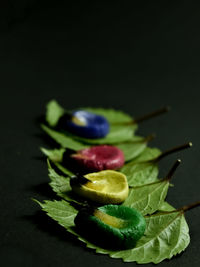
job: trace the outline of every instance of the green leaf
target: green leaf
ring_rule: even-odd
[[[65,112],[63,108],[58,104],[56,100],[52,100],[47,104],[46,109],[46,120],[51,127],[53,127],[57,125],[58,121],[60,118],[64,113]]]
[[[128,182],[129,186],[138,186],[154,182],[157,180],[158,172],[159,172],[157,163],[151,162],[137,163],[130,162],[122,167],[120,171],[126,175]]]
[[[74,135],[66,131],[65,133],[68,137],[69,136],[74,139],[84,143],[93,145],[98,144],[113,144],[122,142],[130,140],[132,140],[132,139],[134,135],[134,131],[136,130],[136,126],[132,125],[122,126],[116,125],[112,125],[111,124],[109,133],[103,138],[93,139],[89,139]]]
[[[67,229],[69,229],[69,227],[74,226],[74,219],[77,214],[77,210],[73,207],[67,202],[63,200],[59,201],[53,200],[55,201],[51,201],[45,200],[43,203],[36,201],[41,207],[43,211],[44,211],[53,219],[57,221],[61,225]]]
[[[155,183],[142,186],[136,187],[129,189],[129,195],[127,199],[123,203],[123,205],[135,208],[141,212],[144,215],[153,213],[159,209],[163,203],[168,191],[169,182],[163,179]],[[51,186],[53,190],[57,195],[67,200],[81,203],[76,196],[72,194],[71,188],[69,182],[69,178],[64,177],[58,174],[52,167],[48,161],[49,178],[51,179],[50,187]],[[71,176],[74,175],[70,171],[66,169],[68,171],[67,175]],[[163,209],[164,211],[164,206]]]
[[[130,186],[138,186],[151,183],[156,181],[157,180],[158,172],[159,172],[157,163],[151,160],[155,158],[161,153],[160,150],[153,148],[146,148],[139,156],[123,166],[120,170],[123,173],[127,176],[127,179]]]
[[[114,124],[125,123],[131,122],[133,119],[134,118],[127,114],[122,111],[111,109],[96,108],[92,108],[88,107],[89,108],[83,107],[85,108],[80,108],[82,109],[95,114],[103,116],[108,120],[110,124]]]
[[[154,148],[146,147],[142,153],[136,158],[133,159],[135,160],[131,162],[144,162],[154,159],[160,155],[161,153],[161,152],[158,148]]]
[[[48,127],[44,125],[41,125],[42,129],[53,139],[64,148],[68,148],[74,150],[79,150],[83,149],[87,147],[86,145],[82,144],[79,142],[74,140],[70,137],[67,136]]]
[[[73,200],[71,196],[72,189],[71,188],[70,183],[70,179],[71,178],[62,176],[57,173],[56,172],[51,166],[49,160],[48,163],[48,174],[51,181],[49,184],[52,188],[55,193],[59,196],[65,199],[70,201]],[[71,176],[70,172],[69,171],[69,176]]]
[[[63,158],[63,155],[66,150],[66,149],[63,148],[50,150],[45,148],[41,148],[41,150],[48,158],[49,159],[54,162],[62,162]]]
[[[146,147],[147,143],[143,137],[137,136],[135,137],[137,138],[133,138],[132,141],[124,143],[118,144],[116,146],[123,151],[125,157],[125,161],[127,161],[131,160],[135,158],[143,152]],[[45,148],[41,148],[41,150],[49,159],[55,163],[61,163],[63,158],[63,154],[67,150],[63,148],[50,150]],[[59,168],[65,167],[60,164],[58,164]]]
[[[158,207],[161,207],[166,197],[169,186],[169,181],[163,179],[157,182],[150,184],[148,184],[130,189],[128,198],[124,201],[123,205],[128,206],[134,208],[138,210],[144,215],[151,214],[158,210]]]
[[[176,209],[167,202],[165,200],[160,206],[158,210],[161,211],[172,211]]]
[[[169,259],[174,256],[182,252],[188,245],[190,241],[189,232],[188,226],[185,220],[184,215],[182,211],[178,211],[159,213],[145,218],[147,226],[144,236],[138,241],[136,245],[133,249],[118,251],[113,251],[101,248],[89,242],[78,234],[74,225],[74,219],[77,213],[77,211],[69,204],[63,200],[61,201],[46,201],[43,203],[37,202],[47,214],[70,232],[75,235],[76,235],[78,239],[85,243],[87,247],[94,249],[99,253],[108,254],[113,258],[120,258],[127,262],[131,262],[135,261],[142,264],[147,263],[153,263],[157,264],[165,259]]]
[[[144,151],[147,145],[147,142],[145,142],[144,138],[141,137],[141,141],[132,141],[119,144],[115,145],[124,152],[125,160],[126,162],[136,158],[137,157]]]
[[[105,138],[95,139],[89,139],[80,137],[67,132],[64,134],[57,132],[57,134],[63,135],[61,136],[56,136],[55,134],[56,130],[53,135],[52,132],[46,131],[53,139],[64,147],[64,145],[70,140],[63,140],[63,136],[64,135],[67,137],[89,144],[110,144],[117,143],[132,139],[134,132],[137,128],[137,124],[129,125],[118,125],[121,123],[126,123],[132,121],[133,118],[124,112],[112,109],[92,108],[80,108],[90,112],[104,116],[108,120],[110,124],[110,130],[108,134]],[[54,99],[47,104],[47,108],[46,119],[50,126],[55,127],[58,121],[65,111]]]
[[[135,248],[130,250],[115,252],[111,252],[110,256],[114,258],[121,258],[127,262],[135,261],[141,264],[149,263],[151,262],[157,264],[165,259],[169,259],[178,254],[182,252],[188,245],[190,241],[189,233],[189,229],[184,216],[183,212],[179,211],[168,213],[162,213],[150,216],[146,218],[146,222],[147,226],[145,234],[138,242]]]

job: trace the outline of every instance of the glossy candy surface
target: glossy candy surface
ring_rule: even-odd
[[[70,184],[74,192],[83,197],[98,203],[109,204],[117,204],[123,202],[127,198],[129,191],[128,183],[125,175],[119,172],[111,170],[107,170],[103,171],[97,172],[87,174],[82,177],[78,176],[75,176],[70,179]]]
[[[95,146],[85,149],[79,151],[75,154],[72,154],[71,157],[82,167],[90,171],[94,171],[109,170],[107,169],[113,170],[121,168],[124,164],[124,160],[125,161],[123,152],[118,148],[114,146],[108,145],[98,145],[100,146]]]
[[[73,112],[70,120],[66,115],[66,120],[62,122],[66,129],[75,134],[82,137],[94,139],[98,138],[102,138],[106,136],[108,134],[109,130],[109,124],[106,118],[102,116],[89,112],[80,110]]]
[[[95,241],[100,243],[101,246],[109,247],[117,249],[126,249],[133,248],[138,240],[143,236],[146,227],[146,223],[144,218],[138,210],[124,206],[112,205],[107,205],[94,209],[84,209],[79,212],[76,217],[74,222],[76,226],[82,233]]]

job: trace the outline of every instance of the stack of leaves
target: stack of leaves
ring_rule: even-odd
[[[138,125],[130,122],[134,120],[128,115],[122,112],[109,109],[96,109],[94,108],[86,109],[96,114],[103,115],[110,123],[110,132],[106,137],[99,139],[88,139],[76,136],[66,131],[62,131],[56,127],[59,120],[65,111],[56,101],[50,101],[47,106],[46,121],[48,125],[42,125],[42,129],[61,147],[51,150],[42,148],[42,152],[48,157],[48,167],[51,189],[63,200],[57,200],[51,201],[47,200],[42,203],[37,201],[42,208],[47,214],[79,239],[85,243],[87,247],[94,249],[99,253],[107,254],[111,257],[116,258],[120,258],[127,262],[134,261],[138,263],[158,263],[165,259],[169,259],[173,256],[183,251],[188,245],[190,240],[188,227],[184,215],[184,209],[176,210],[169,204],[165,200],[170,184],[171,172],[163,179],[158,179],[158,161],[172,152],[191,146],[191,143],[176,148],[162,153],[159,149],[147,147],[149,138],[133,135]],[[116,146],[124,152],[126,164],[119,170],[126,175],[130,187],[128,198],[120,205],[123,205],[134,208],[141,212],[145,218],[147,227],[144,236],[137,243],[133,249],[114,251],[99,247],[82,237],[76,230],[74,223],[74,219],[77,215],[79,206],[84,204],[85,200],[78,197],[73,193],[70,186],[69,177],[75,174],[75,170],[68,168],[64,159],[65,153],[69,150],[77,151],[84,148],[90,147],[95,144],[111,144]]]

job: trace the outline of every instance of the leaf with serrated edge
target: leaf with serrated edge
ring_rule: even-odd
[[[43,211],[44,211],[53,219],[57,221],[61,225],[67,229],[72,226],[74,226],[74,219],[77,214],[77,210],[67,202],[65,200],[55,201],[57,200],[51,201],[46,200],[42,203],[36,200],[35,200],[41,207]]]
[[[129,163],[124,165],[120,170],[120,172],[124,173],[126,175],[129,186],[140,186],[142,185],[151,183],[156,181],[157,180],[158,172],[158,167],[157,163],[143,162],[132,161]],[[69,175],[73,173],[68,170],[68,169],[64,167],[61,163],[53,161],[56,166],[65,174]],[[48,150],[45,150],[46,154],[50,154],[53,158],[53,151],[48,152]]]
[[[158,165],[155,163],[143,162],[145,163],[135,163],[133,164],[132,162],[123,166],[120,170],[120,172],[124,173],[126,175],[129,186],[138,186],[154,182],[157,180],[158,174]]]
[[[74,226],[74,219],[77,213],[77,212],[70,204],[63,200],[61,201],[46,201],[43,203],[37,202],[42,208],[52,219],[56,220],[59,224],[63,226],[70,232],[77,236],[79,240],[83,241],[86,245],[88,247],[96,250],[96,252],[110,255],[110,257],[123,259],[123,261],[127,262],[131,262],[135,261],[142,264],[147,263],[153,263],[157,264],[165,259],[169,259],[174,256],[182,252],[188,245],[190,241],[189,232],[188,226],[185,220],[183,212],[181,211],[159,213],[145,218],[146,222],[146,228],[144,236],[138,241],[136,245],[133,249],[117,251],[113,251],[101,248],[96,246],[77,234],[76,230]]]
[[[141,186],[129,189],[129,194],[127,198],[122,205],[134,208],[140,211],[144,215],[151,214],[158,210],[169,210],[169,204],[162,207],[164,201],[167,194],[168,189],[169,185],[169,181],[165,180],[161,180],[154,183]],[[57,195],[67,200],[71,200],[77,202],[77,198],[71,194],[71,188],[69,184],[69,178],[66,178],[58,174],[52,167],[48,161],[49,176],[51,180],[50,186],[52,187],[53,191],[57,193]]]
[[[46,107],[46,121],[47,121],[49,125],[53,127],[57,125],[58,121],[62,115],[63,115],[65,111],[64,110],[57,102],[58,101],[52,100],[49,102],[48,103]]]
[[[42,129],[53,139],[64,148],[68,148],[74,150],[78,150],[86,148],[87,146],[77,141],[72,139],[73,138],[67,137],[67,136],[48,127],[44,125],[41,125]]]
[[[48,163],[48,175],[51,181],[49,184],[52,188],[55,193],[59,196],[65,199],[66,200],[71,201],[71,200],[75,201],[71,196],[71,194],[72,190],[70,184],[70,179],[66,177],[62,176],[57,173],[56,172],[51,166],[49,160]]]
[[[129,161],[135,158],[143,152],[146,147],[147,143],[145,141],[143,137],[141,137],[137,136],[137,141],[132,141],[119,144],[116,144],[115,146],[122,150],[124,154],[125,158],[125,161]],[[64,152],[67,150],[63,148],[50,150],[51,149],[41,148],[41,150],[51,161],[56,162],[62,162]]]
[[[90,108],[81,108],[83,109],[103,116],[108,120],[111,125],[110,126],[110,130],[108,134],[105,138],[95,139],[89,139],[80,137],[67,132],[65,132],[65,135],[72,138],[85,143],[92,144],[112,144],[118,142],[122,142],[131,139],[135,130],[137,129],[137,124],[129,125],[113,125],[116,123],[126,123],[132,121],[132,118],[127,114],[121,111],[116,110],[112,109]],[[64,110],[54,99],[47,104],[47,108],[46,119],[49,125],[53,127],[54,127],[58,124],[57,123],[61,117],[64,113]],[[45,131],[54,139],[55,135],[53,136],[49,132]]]
[[[158,207],[161,207],[166,197],[169,186],[169,181],[165,180],[161,180],[159,181],[154,183],[141,186],[129,189],[129,194],[127,198],[123,203],[123,205],[139,210],[143,215],[151,214],[157,211]]]
[[[154,182],[157,180],[158,172],[158,164],[155,162],[150,162],[149,160],[156,158],[161,153],[160,150],[154,148],[150,148],[148,147],[136,158],[132,160],[127,164],[126,164],[119,170],[127,176],[127,179],[130,186],[138,186]]]

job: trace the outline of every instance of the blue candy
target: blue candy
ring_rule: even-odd
[[[71,132],[77,135],[82,137],[94,139],[97,138],[102,138],[106,136],[108,134],[109,130],[109,124],[107,120],[102,116],[98,115],[85,111],[80,110],[72,113],[72,116],[70,120],[66,120],[66,128]]]

